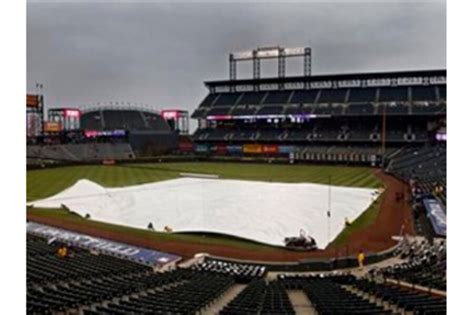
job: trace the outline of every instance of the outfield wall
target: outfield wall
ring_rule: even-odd
[[[115,164],[130,164],[151,163],[184,162],[208,162],[251,163],[263,163],[286,164],[304,164],[327,165],[367,166],[372,166],[369,162],[353,161],[345,161],[336,159],[332,161],[295,160],[291,160],[290,158],[278,156],[277,157],[259,156],[237,156],[232,153],[226,156],[202,155],[189,155],[170,155],[151,157],[145,157],[126,160],[115,160]],[[42,162],[34,163],[27,163],[27,170],[51,168],[81,165],[103,165],[103,161],[92,160],[88,161],[74,161],[54,159],[34,159]]]

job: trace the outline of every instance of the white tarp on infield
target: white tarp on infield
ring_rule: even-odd
[[[181,178],[177,179],[121,188],[106,188],[88,180],[80,180],[74,185],[52,197],[30,203],[37,207],[59,207],[63,204],[73,211],[83,216],[88,214],[95,220],[146,229],[150,221],[156,230],[162,230],[167,224],[175,231],[199,231],[223,233],[274,245],[283,245],[284,237],[297,236],[301,228],[314,237],[319,247],[324,248],[328,243],[328,218],[327,218],[329,187],[325,185],[302,183],[282,183],[218,179]],[[331,186],[331,241],[343,229],[346,216],[352,221],[360,215],[373,201],[378,192],[372,189]]]

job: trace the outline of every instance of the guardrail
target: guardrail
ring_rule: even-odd
[[[280,272],[301,272],[324,271],[333,271],[342,269],[358,267],[358,261],[356,256],[340,257],[325,259],[321,258],[315,259],[302,259],[296,262],[277,262],[255,261],[228,258],[210,255],[206,255],[205,259],[208,259],[226,262],[265,266],[267,271]],[[377,263],[396,256],[397,255],[397,251],[403,242],[401,239],[398,243],[390,248],[378,253],[371,253],[366,256],[365,265],[369,265]]]

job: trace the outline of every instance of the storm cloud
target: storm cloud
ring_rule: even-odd
[[[446,5],[444,1],[420,2],[345,1],[333,3],[225,3],[121,3],[117,2],[87,3],[58,3],[28,2],[27,7],[27,89],[33,93],[36,81],[44,84],[47,107],[71,106],[108,101],[126,101],[148,104],[158,109],[168,108],[195,109],[207,92],[202,81],[228,78],[228,53],[262,46],[313,47],[313,74],[446,68]],[[288,64],[288,75],[302,74],[302,63],[292,59]],[[276,62],[264,62],[262,76],[276,76]],[[238,67],[238,78],[251,77],[251,66],[250,62]]]

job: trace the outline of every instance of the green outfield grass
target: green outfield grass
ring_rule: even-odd
[[[202,162],[196,163],[183,162],[179,163],[128,164],[109,166],[96,165],[88,166],[75,166],[27,171],[27,197],[28,201],[44,198],[55,194],[74,184],[78,179],[88,179],[108,187],[119,187],[178,178],[182,172],[187,172],[218,175],[222,178],[296,183],[301,182],[328,184],[342,186],[375,188],[383,186],[381,182],[373,175],[373,169],[361,167],[298,165],[231,163],[224,163]],[[131,228],[87,220],[63,210],[57,209],[31,209],[27,212],[38,216],[53,217],[73,223],[78,223],[99,228],[103,230],[117,231],[158,241],[173,240],[202,244],[217,244],[237,247],[253,250],[278,250],[273,247],[239,239],[213,235],[201,236],[197,235],[173,234]],[[363,213],[333,241],[333,245],[341,245],[347,240],[351,233],[374,222],[379,210],[380,198],[368,210]]]
[[[171,179],[179,177],[180,172],[190,172],[208,174],[218,174],[221,178],[283,182],[302,182],[328,184],[342,186],[375,188],[383,185],[373,174],[373,170],[369,168],[340,166],[287,165],[275,164],[225,163],[212,163],[204,162],[194,163],[183,162],[179,163],[131,164],[109,166],[96,165],[88,166],[76,166],[27,171],[27,200],[30,201],[51,196],[74,184],[78,179],[88,179],[108,187],[119,187]]]
[[[169,233],[158,231],[152,231],[144,229],[140,229],[112,224],[84,219],[78,215],[74,214],[63,209],[36,209],[28,209],[28,213],[39,217],[60,219],[61,222],[68,223],[85,225],[96,228],[102,231],[117,232],[133,236],[139,237],[144,240],[150,240],[158,242],[169,241],[177,241],[191,243],[198,245],[222,245],[240,248],[247,250],[261,250],[270,251],[279,250],[275,247],[248,240],[244,240],[236,237],[213,234],[203,234]]]
[[[351,234],[356,231],[360,230],[369,226],[374,223],[378,215],[380,208],[380,204],[383,197],[383,193],[376,201],[372,203],[370,207],[356,218],[351,225],[343,229],[341,232],[328,246],[336,247],[344,245],[348,240]]]

